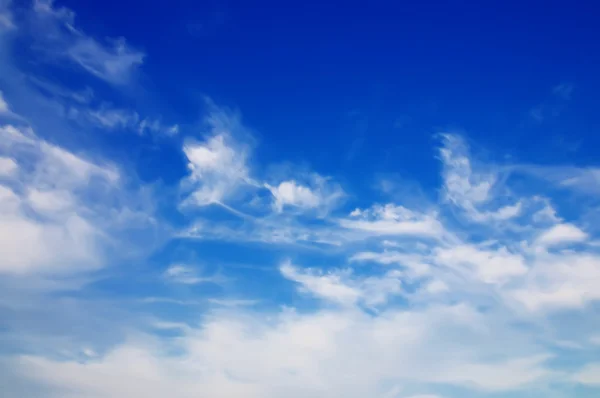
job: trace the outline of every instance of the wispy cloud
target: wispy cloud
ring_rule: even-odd
[[[223,281],[222,277],[214,276],[203,276],[198,272],[197,268],[188,265],[180,264],[172,264],[164,271],[164,276],[169,282],[191,285],[206,283],[219,283]]]
[[[529,113],[531,118],[537,123],[541,123],[550,118],[554,118],[560,115],[563,111],[567,102],[571,100],[575,87],[571,82],[564,82],[553,86],[550,95],[542,102],[531,109]]]
[[[56,7],[52,0],[35,0],[33,8],[35,19],[33,29],[40,44],[40,49],[50,52],[56,59],[67,58],[94,76],[113,84],[125,84],[129,82],[134,72],[143,62],[145,57],[144,53],[129,46],[123,38],[113,39],[104,45],[75,27],[75,13],[66,7]]]

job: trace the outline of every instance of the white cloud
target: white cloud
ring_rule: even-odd
[[[83,122],[88,121],[101,128],[108,130],[128,130],[133,131],[141,135],[148,133],[157,134],[162,134],[166,136],[171,136],[176,135],[179,131],[179,126],[175,124],[170,126],[163,124],[159,119],[143,118],[136,112],[129,109],[115,108],[107,104],[104,104],[97,109],[87,108],[80,108],[73,114],[75,119],[82,117],[86,120],[79,120]]]
[[[258,289],[251,291],[260,301],[245,299],[241,292],[256,288],[251,282],[226,298],[169,296],[144,299],[144,310],[151,314],[156,304],[189,305],[185,310],[202,311],[200,316],[188,317],[188,311],[172,311],[151,325],[152,336],[128,317],[137,315],[117,293],[109,299],[120,312],[117,325],[127,330],[126,337],[114,336],[111,328],[99,328],[113,340],[102,345],[88,334],[75,354],[53,355],[77,344],[67,331],[56,340],[35,339],[40,351],[21,344],[30,354],[0,358],[0,385],[8,384],[8,395],[18,396],[17,376],[32,386],[41,383],[43,393],[24,395],[101,398],[134,396],[188,398],[201,396],[265,398],[386,397],[457,388],[481,394],[519,391],[571,379],[589,385],[597,385],[598,366],[592,364],[563,378],[556,371],[544,332],[556,325],[543,312],[577,309],[582,318],[594,319],[593,301],[600,300],[600,260],[592,247],[575,244],[564,250],[558,243],[584,242],[594,234],[562,222],[550,205],[532,210],[529,198],[513,198],[496,167],[472,159],[462,139],[446,135],[442,151],[445,202],[455,205],[467,219],[484,225],[461,226],[450,213],[456,208],[430,205],[430,211],[392,204],[356,209],[347,217],[327,216],[344,194],[338,185],[318,175],[283,175],[276,179],[252,179],[249,164],[251,147],[237,116],[212,108],[204,141],[187,141],[183,149],[190,173],[180,186],[188,191],[188,204],[246,203],[249,191],[265,194],[254,209],[261,213],[272,203],[276,211],[262,217],[249,217],[230,225],[204,208],[205,221],[192,220],[202,234],[221,243],[233,255],[260,261],[269,255],[229,245],[236,238],[263,244],[316,243],[307,250],[278,245],[276,256],[288,254],[343,262],[354,252],[342,269],[301,268],[285,262],[279,267],[280,275],[294,283],[279,284],[318,299],[308,301],[294,295],[280,312],[269,307],[283,304],[265,276]],[[109,264],[119,264],[119,252],[137,249],[121,231],[145,215],[145,203],[130,210],[123,196],[134,175],[98,161],[91,150],[84,155],[39,138],[30,128],[6,125],[0,131],[0,289],[20,278],[29,286],[40,275],[79,277]],[[44,0],[33,3],[39,18],[37,47],[49,52],[45,61],[62,62],[68,58],[92,75],[114,84],[127,84],[144,60],[144,54],[120,40],[103,44],[74,28],[74,13]],[[177,134],[178,128],[130,110],[109,106],[89,107],[98,96],[85,91],[69,92],[45,85],[53,94],[78,104],[72,107],[102,128]],[[219,275],[206,275],[193,265],[171,264],[161,275],[166,292],[192,290],[199,295],[208,290],[183,285],[221,282]],[[16,335],[40,318],[42,332],[53,329],[42,323],[54,313],[36,317],[13,309],[35,305],[26,292],[23,301],[0,298],[0,318],[8,319]],[[554,180],[561,186],[592,190],[596,169],[571,169]],[[82,281],[77,285],[92,319],[102,315],[93,310]],[[149,194],[145,201],[168,208],[171,191],[158,198]],[[491,236],[483,227],[488,223],[508,227]],[[144,256],[154,255],[152,243],[144,239],[141,246]],[[71,317],[67,329],[78,329],[81,318]],[[571,89],[561,88],[555,94],[568,98]],[[0,112],[12,108],[1,98]],[[410,398],[440,398],[432,393]],[[114,274],[132,274],[124,267]],[[531,224],[522,221],[528,215],[535,221]],[[395,249],[381,251],[381,244]],[[529,250],[552,247],[557,250]]]
[[[358,288],[346,285],[345,279],[349,278],[349,271],[345,271],[334,273],[320,273],[311,269],[305,270],[301,270],[291,264],[291,263],[287,262],[280,266],[280,271],[284,277],[300,284],[303,290],[316,296],[342,304],[349,305],[356,303],[362,294]]]
[[[56,8],[51,0],[35,0],[33,10],[37,19],[33,30],[37,33],[35,39],[42,43],[40,48],[51,53],[56,57],[65,57],[71,60],[93,75],[112,84],[124,84],[129,82],[136,69],[143,63],[145,56],[144,52],[131,48],[122,37],[112,41],[108,44],[102,44],[76,28],[74,24],[75,13],[66,7]]]
[[[492,187],[496,180],[494,173],[474,173],[472,169],[471,160],[469,159],[468,148],[460,136],[446,134],[441,137],[443,137],[443,146],[440,150],[440,154],[444,167],[443,175],[446,198],[452,202],[468,210],[472,210],[476,204],[484,203],[489,200]]]
[[[331,183],[328,179],[314,173],[305,178],[309,181],[308,185],[304,185],[294,180],[283,181],[276,186],[265,184],[265,187],[272,193],[274,200],[273,206],[277,212],[282,212],[285,206],[290,206],[299,209],[308,210],[312,209],[326,212],[340,200],[344,195],[343,191],[337,184]]]
[[[126,129],[135,128],[139,122],[139,115],[133,111],[122,109],[114,109],[103,107],[103,108],[89,112],[90,119],[96,123],[103,127],[110,129]]]
[[[214,277],[199,276],[197,269],[193,267],[187,265],[177,264],[173,264],[168,267],[164,273],[164,277],[168,280],[175,283],[188,284],[190,285],[204,283],[216,283],[218,280],[218,278]]]
[[[273,195],[275,200],[274,206],[280,213],[285,205],[289,205],[304,208],[315,208],[319,206],[321,201],[320,197],[309,188],[298,184],[293,180],[289,181],[285,181],[274,187],[267,185],[267,187]]]
[[[497,363],[458,364],[446,373],[441,375],[437,379],[438,382],[455,383],[473,386],[477,389],[485,391],[512,390],[524,385],[530,384],[540,379],[552,376],[554,372],[540,366],[550,358],[546,355],[538,355],[540,356],[523,357]]]
[[[76,214],[71,214],[61,218],[59,222],[41,222],[29,216],[24,212],[21,198],[8,188],[0,187],[1,196],[0,207],[0,254],[3,260],[0,264],[0,273],[19,274],[26,274],[34,272],[47,273],[60,273],[97,268],[100,263],[100,254],[95,242],[98,237],[97,233],[91,225]]]
[[[235,313],[212,313],[201,327],[183,327],[175,340],[157,340],[147,336],[122,343],[92,360],[80,361],[61,361],[32,356],[22,356],[11,363],[12,368],[32,382],[40,382],[48,386],[53,393],[66,397],[74,396],[113,397],[136,396],[189,398],[201,395],[232,397],[315,397],[342,396],[352,398],[383,395],[389,391],[389,383],[419,385],[435,383],[492,392],[510,391],[543,381],[553,374],[545,366],[546,354],[526,348],[507,326],[482,330],[476,325],[487,320],[468,306],[443,306],[420,311],[387,311],[376,317],[352,310],[335,311],[325,310],[302,315],[290,310],[270,315]],[[490,362],[482,359],[491,356],[498,358]],[[498,339],[511,342],[507,345],[497,343]]]
[[[10,8],[12,1],[10,0],[4,0],[0,2],[0,34],[15,29],[16,27],[13,21],[13,14]]]
[[[535,243],[541,246],[548,247],[564,243],[584,242],[588,237],[588,235],[576,226],[571,224],[557,224],[544,232],[537,238]]]
[[[520,254],[512,253],[505,247],[501,247],[496,250],[483,250],[470,245],[459,245],[447,248],[440,248],[435,250],[435,260],[437,264],[447,267],[459,272],[466,278],[475,278],[485,283],[494,284],[501,284],[515,277],[521,276],[527,273],[527,267],[524,259]]]
[[[31,189],[27,194],[27,201],[30,206],[39,213],[52,216],[54,214],[60,213],[71,210],[75,205],[74,200],[70,194],[66,191],[55,190],[43,191],[36,189]]]
[[[500,206],[496,205],[493,189],[498,179],[498,173],[494,171],[492,167],[484,167],[480,165],[476,168],[473,166],[468,147],[460,136],[448,134],[442,134],[443,145],[440,149],[440,155],[443,165],[444,192],[446,200],[462,209],[464,213],[470,220],[481,223],[491,221],[505,221],[513,218],[521,214],[522,208],[522,202]]]
[[[89,72],[98,77],[111,83],[122,84],[127,82],[130,78],[133,71],[144,62],[145,55],[143,52],[130,48],[123,39],[118,39],[110,46],[106,46],[102,45],[90,38],[79,38],[69,49],[67,53],[71,58]]]
[[[74,189],[86,189],[92,176],[112,185],[118,178],[118,173],[110,168],[103,168],[87,161],[65,150],[38,138],[29,130],[22,130],[10,125],[0,128],[0,136],[3,142],[3,150],[35,166],[34,170],[22,175],[24,187],[22,195],[7,187],[2,187],[3,199],[0,208],[0,232],[2,244],[0,250],[2,261],[1,272],[7,273],[24,274],[35,272],[71,272],[75,270],[98,268],[102,260],[98,244],[101,234],[80,213],[80,206],[67,191]],[[26,210],[28,206],[46,219],[40,219]]]
[[[431,274],[431,268],[427,261],[426,256],[418,254],[407,253],[395,251],[386,251],[382,252],[361,252],[354,255],[350,258],[350,261],[371,261],[386,265],[395,264],[407,269],[408,275],[417,278],[426,276]]]
[[[5,100],[4,97],[3,93],[0,91],[0,114],[6,113],[10,112],[8,105]]]
[[[543,179],[555,184],[559,188],[569,189],[582,194],[595,196],[600,194],[600,168],[594,167],[555,166],[518,165],[513,166],[514,171],[533,176],[537,178]]]
[[[600,363],[590,363],[582,369],[575,374],[573,378],[575,382],[590,386],[600,386]]]
[[[435,213],[423,213],[415,212],[402,206],[398,206],[391,204],[386,204],[385,206],[375,205],[369,209],[364,210],[356,209],[351,213],[349,218],[339,220],[340,225],[344,228],[358,230],[377,235],[398,235],[432,237],[442,237],[444,230]]]
[[[551,224],[562,222],[561,218],[557,216],[557,213],[553,206],[546,200],[542,199],[543,202],[545,202],[543,207],[532,215],[532,221],[539,223],[553,223]]]
[[[600,346],[600,334],[596,335],[595,335],[591,337],[590,337],[589,341],[591,344]]]
[[[33,84],[36,89],[47,96],[64,99],[80,104],[89,104],[94,98],[94,92],[90,87],[80,90],[73,90],[69,89],[45,79],[40,78],[33,76],[27,76],[28,81]]]
[[[596,288],[600,282],[600,258],[595,255],[583,253],[563,253],[551,254],[542,252],[537,254],[527,279],[523,280],[520,286],[507,292],[509,296],[515,299],[531,311],[563,310],[583,307],[588,303],[595,300],[600,300],[600,290]]]
[[[15,172],[18,168],[18,166],[16,162],[11,158],[7,157],[0,157],[0,176],[9,176],[15,173]]]
[[[188,167],[190,174],[188,181],[194,190],[187,201],[201,206],[221,202],[230,195],[234,193],[239,186],[245,184],[249,181],[249,171],[247,165],[247,149],[233,142],[232,138],[224,134],[215,135],[203,142],[191,142],[186,144],[183,149],[188,161]]]
[[[356,304],[360,301],[367,306],[374,306],[386,303],[389,296],[401,294],[401,273],[397,271],[391,271],[380,277],[373,276],[365,277],[355,277],[349,269],[324,272],[316,269],[301,269],[287,262],[280,265],[280,271],[284,277],[301,285],[301,291],[311,294],[319,298],[347,306]]]
[[[437,294],[446,292],[450,290],[447,284],[444,282],[440,280],[434,280],[426,284],[425,290],[429,293],[433,294]]]

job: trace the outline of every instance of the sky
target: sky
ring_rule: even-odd
[[[591,2],[325,2],[147,1],[0,1],[0,389],[6,398],[197,398],[331,398],[591,398],[600,395],[600,134],[600,60],[598,10]]]

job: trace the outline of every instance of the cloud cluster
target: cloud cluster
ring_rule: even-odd
[[[169,135],[163,153],[184,161],[181,173],[169,169],[172,186],[140,181],[133,169],[107,158],[110,147],[82,145],[18,114],[9,94],[0,94],[0,313],[0,341],[0,382],[4,396],[111,398],[116,397],[311,397],[447,398],[547,394],[563,398],[580,385],[596,392],[600,382],[599,344],[600,258],[597,229],[582,217],[588,208],[571,202],[565,213],[555,190],[596,198],[600,191],[596,168],[499,164],[477,157],[461,134],[439,134],[440,196],[417,206],[400,196],[386,203],[352,185],[308,169],[261,164],[252,132],[243,124],[239,113],[208,102],[204,124],[192,133],[174,137],[176,129],[127,107],[115,107],[99,96],[102,91],[59,84],[21,71],[17,77],[37,90],[20,87],[32,108],[42,103],[36,95],[60,99],[59,118],[81,121],[79,132],[120,129]],[[133,82],[146,55],[120,39],[103,43],[74,26],[74,12],[45,0],[37,0],[24,13],[30,20],[15,19],[10,3],[0,3],[0,27],[5,31],[28,27],[46,63],[71,62],[94,84],[99,79],[117,90]],[[564,101],[572,96],[573,87],[565,84],[555,87],[552,94]],[[516,175],[528,183],[513,184]]]
[[[94,190],[111,189],[119,180],[119,172],[108,166],[100,166],[38,138],[30,128],[5,125],[0,130],[3,171],[6,185],[1,185],[0,211],[2,215],[0,226],[2,241],[2,260],[1,271],[9,273],[22,274],[33,272],[72,272],[72,269],[93,269],[102,262],[99,246],[101,239],[101,233],[91,220],[87,210],[81,202],[81,197]]]

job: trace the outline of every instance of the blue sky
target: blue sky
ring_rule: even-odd
[[[600,167],[597,156],[600,96],[597,8],[582,2],[488,2],[484,4],[307,3],[208,1],[137,2],[133,1],[2,1],[0,7],[0,382],[6,397],[256,397],[443,398],[596,397],[600,392]]]

